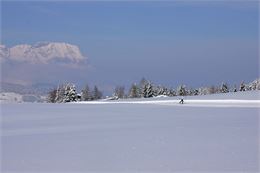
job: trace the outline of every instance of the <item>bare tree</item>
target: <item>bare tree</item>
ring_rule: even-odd
[[[65,95],[65,85],[59,85],[56,90],[57,90],[56,94],[55,101],[56,102],[60,103],[63,102]]]
[[[83,90],[82,89],[81,98],[82,101],[87,101],[92,100],[93,97],[90,89],[88,85],[87,84]]]
[[[129,91],[128,97],[133,98],[139,98],[140,96],[139,92],[140,94],[140,88],[136,85],[138,84],[132,84],[132,85]]]
[[[125,96],[125,91],[124,93],[125,88],[122,86],[118,86],[115,88],[114,95],[115,96],[119,98],[124,98]]]
[[[213,86],[209,87],[209,94],[213,94],[217,92],[217,88],[216,90],[215,86],[211,85]]]
[[[48,94],[47,98],[47,102],[50,103],[55,103],[56,102],[55,98],[56,98],[57,89],[52,89]]]

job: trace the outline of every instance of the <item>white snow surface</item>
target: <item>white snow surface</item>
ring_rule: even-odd
[[[174,97],[163,97],[163,96],[151,98],[133,99],[111,100],[106,99],[97,101],[90,101],[76,102],[76,104],[152,104],[163,105],[189,107],[260,107],[260,91],[248,91],[246,92],[227,93],[217,94],[208,95],[192,96],[188,96],[184,97],[184,104],[179,104],[181,97],[178,96]]]
[[[17,93],[9,92],[0,92],[0,103],[12,103],[16,102],[20,103],[23,102],[22,95]]]
[[[79,104],[1,104],[1,172],[108,172],[259,172],[259,105],[249,106],[252,102],[259,103],[255,96],[259,92],[248,92],[238,93],[228,100],[229,94],[221,95],[185,98],[185,104],[181,105],[177,103],[170,102],[170,98],[135,99],[124,101],[103,101]],[[239,107],[235,107],[230,100],[235,100]],[[222,103],[226,105],[217,107],[213,105]],[[154,103],[142,104],[149,101]]]
[[[75,63],[81,62],[85,58],[81,53],[79,48],[75,45],[59,42],[40,42],[33,45],[23,44],[14,46],[10,48],[8,48],[4,45],[0,45],[0,59],[5,60],[3,59],[8,59],[20,62],[41,63],[45,63],[45,64],[52,60],[57,59],[64,60],[68,60],[72,62],[77,62]]]

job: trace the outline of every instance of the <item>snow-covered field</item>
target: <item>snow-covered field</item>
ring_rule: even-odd
[[[160,98],[131,100],[90,102],[78,104],[30,104],[1,104],[1,172],[175,172],[259,172],[259,114],[260,106],[259,91],[254,92],[234,93],[219,95],[187,97],[184,105],[177,104],[177,98]]]

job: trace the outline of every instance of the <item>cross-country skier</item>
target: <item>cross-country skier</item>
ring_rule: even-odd
[[[184,102],[184,97],[182,95],[180,102],[178,103],[183,104]]]

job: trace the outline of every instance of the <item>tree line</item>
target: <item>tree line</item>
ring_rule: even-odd
[[[47,102],[54,103],[64,103],[69,102],[84,101],[88,101],[97,100],[102,98],[102,93],[98,88],[97,86],[94,86],[93,91],[87,84],[85,87],[81,92],[79,95],[76,90],[76,86],[73,84],[69,83],[67,84],[59,85],[58,87],[54,89],[49,92],[47,98]]]
[[[109,97],[106,99],[113,100],[131,98],[146,98],[162,96],[166,96],[170,97],[177,96],[188,96],[203,95],[219,93],[224,93],[242,91],[256,90],[260,90],[260,79],[257,79],[252,82],[247,84],[243,82],[240,83],[239,87],[235,86],[230,86],[226,83],[223,82],[221,85],[217,86],[204,87],[196,88],[195,89],[186,87],[186,85],[181,85],[175,89],[166,87],[161,85],[156,85],[149,81],[144,78],[138,83],[133,83],[130,87],[129,91],[127,93],[124,86],[119,86],[115,87],[114,91],[111,97]],[[98,100],[103,98],[103,94],[96,85],[94,88],[91,88],[87,85],[82,89],[80,93],[77,93],[76,88],[74,84],[67,84],[61,85],[54,89],[50,91],[47,98],[47,102],[54,103],[74,102],[79,101],[89,101]]]
[[[124,87],[116,87],[114,94],[115,98],[145,98],[161,96],[170,96],[168,97],[177,96],[188,96],[203,95],[219,93],[224,93],[242,91],[256,90],[260,90],[260,79],[258,79],[250,83],[246,84],[243,82],[241,82],[238,88],[235,84],[234,86],[230,86],[226,83],[223,82],[220,86],[214,86],[206,87],[194,88],[196,89],[186,87],[186,85],[181,85],[175,89],[173,88],[168,88],[164,86],[159,85],[155,85],[149,81],[145,79],[142,79],[139,84],[133,83],[135,84],[132,84],[128,93],[124,94]]]

